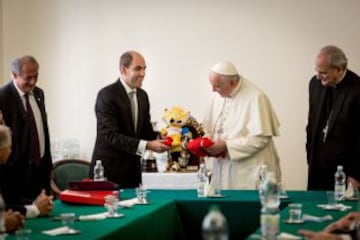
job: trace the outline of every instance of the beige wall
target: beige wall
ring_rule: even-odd
[[[114,81],[118,75],[117,65],[120,54],[126,49],[137,49],[146,57],[148,68],[144,86],[151,98],[153,120],[160,121],[163,109],[175,105],[180,105],[188,109],[197,118],[201,120],[211,94],[207,78],[209,68],[219,60],[229,60],[234,62],[242,74],[266,91],[271,100],[281,122],[281,135],[276,141],[281,159],[284,180],[287,188],[303,189],[306,185],[305,132],[307,109],[307,89],[308,81],[314,72],[313,59],[320,47],[328,43],[340,45],[347,54],[350,61],[350,68],[360,73],[360,33],[358,29],[360,1],[356,0],[308,0],[300,1],[278,0],[266,1],[258,0],[196,1],[168,1],[68,0],[3,0],[3,52],[4,66],[8,67],[12,59],[17,55],[30,54],[35,55],[41,64],[39,84],[46,91],[46,102],[52,139],[59,138],[78,138],[81,145],[81,156],[90,160],[96,132],[96,123],[93,109],[97,92],[102,87]]]

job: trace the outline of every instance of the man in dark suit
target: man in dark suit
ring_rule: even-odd
[[[360,80],[359,76],[347,68],[347,59],[342,50],[335,46],[326,46],[320,50],[315,62],[315,68],[317,75],[312,78],[309,85],[309,109],[307,131],[307,140],[306,144],[308,168],[308,190],[334,190],[334,175],[336,171],[337,165],[343,165],[347,178],[347,182],[358,188],[360,179]]]
[[[10,129],[6,126],[3,125],[3,118],[1,112],[0,114],[0,165],[6,163],[11,152],[11,133]],[[14,211],[10,209],[10,210],[0,214],[3,214],[3,223],[4,225],[0,227],[4,227],[4,228],[0,230],[3,230],[11,232],[23,227],[23,226],[25,222],[25,218],[23,215],[16,211]],[[2,212],[4,209],[4,205],[5,205],[1,192],[1,188],[0,191],[0,208]],[[1,232],[0,234],[0,239],[1,237]]]
[[[135,51],[127,51],[120,58],[119,71],[120,69],[120,78],[113,83],[105,87],[99,91],[96,102],[95,109],[97,120],[97,135],[89,176],[93,178],[94,167],[96,160],[102,160],[105,172],[105,178],[120,185],[121,188],[133,188],[138,186],[141,182],[141,169],[140,158],[147,149],[157,152],[164,152],[170,148],[162,142],[164,140],[156,140],[158,134],[153,129],[150,116],[150,105],[147,93],[141,87],[145,74],[146,66],[145,61],[142,55]]]
[[[52,169],[52,161],[50,151],[50,145],[48,128],[44,100],[44,93],[40,88],[36,87],[39,65],[33,56],[23,56],[14,60],[11,66],[12,76],[12,80],[4,86],[0,88],[0,110],[2,111],[5,123],[9,126],[12,132],[12,143],[11,154],[6,164],[0,167],[0,179],[2,192],[6,203],[17,204],[25,207],[18,209],[28,217],[34,217],[40,215],[48,215],[51,211],[53,206],[52,197],[46,194],[50,194],[50,177]]]

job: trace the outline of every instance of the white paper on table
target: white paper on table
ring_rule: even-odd
[[[307,214],[303,214],[303,221],[304,221],[321,222],[333,220],[333,217],[331,215],[327,215],[319,217],[320,216],[315,216]]]
[[[302,237],[300,236],[295,235],[288,233],[282,232],[278,235],[277,240],[293,240],[302,239]]]
[[[348,187],[344,194],[344,198],[346,199],[350,199],[350,198],[354,197],[354,188],[352,184],[350,183],[352,182],[349,182]]]
[[[80,215],[79,217],[79,221],[85,221],[98,220],[102,220],[106,219],[108,213],[106,212],[102,213],[101,213],[86,215]]]
[[[342,204],[335,204],[331,205],[325,204],[318,204],[317,207],[319,207],[325,210],[334,210],[345,211],[352,208],[351,206]]]
[[[118,206],[125,207],[125,208],[129,208],[138,203],[138,199],[136,198],[131,198],[133,199],[123,200],[118,202]]]
[[[42,233],[47,235],[54,236],[60,235],[77,234],[81,232],[78,230],[73,229],[67,226],[63,226],[65,227],[60,227],[48,230],[46,230],[42,231]]]

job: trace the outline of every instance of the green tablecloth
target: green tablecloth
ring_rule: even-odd
[[[201,239],[201,223],[211,204],[218,204],[228,221],[229,225],[230,239],[244,239],[259,228],[259,221],[260,205],[257,191],[236,190],[224,191],[225,198],[197,198],[195,190],[150,190],[148,197],[152,204],[146,205],[136,205],[129,209],[122,209],[118,210],[126,216],[122,218],[82,222],[77,221],[73,224],[74,228],[80,230],[80,234],[68,236],[67,235],[52,237],[40,232],[61,226],[61,222],[47,218],[27,219],[25,227],[32,229],[31,239],[85,239],[89,240],[96,239]],[[326,192],[289,191],[289,199],[282,200],[281,210],[281,220],[285,219],[287,215],[286,205],[290,202],[300,202],[304,204],[304,213],[321,216],[329,213],[337,219],[348,212],[326,212],[316,207],[316,203],[326,203]],[[102,206],[75,205],[56,201],[52,216],[57,216],[61,213],[74,212],[76,216],[103,212],[107,210]],[[298,227],[317,230],[321,229],[329,223],[305,223],[301,225],[292,225],[281,223],[281,231],[296,233]],[[134,198],[135,194],[133,188],[121,192],[121,200]],[[16,239],[11,233],[7,239]],[[355,207],[356,203],[350,203]]]
[[[31,239],[80,239],[117,239],[117,236],[125,236],[121,239],[176,239],[173,237],[182,233],[178,231],[180,224],[180,220],[177,213],[174,201],[164,201],[160,200],[149,205],[139,205],[135,206],[131,209],[121,209],[120,212],[126,215],[122,218],[101,220],[97,221],[76,221],[71,227],[80,230],[80,234],[69,236],[59,236],[53,237],[41,233],[41,231],[63,226],[60,221],[54,221],[49,218],[28,219],[25,224],[25,228],[30,228],[32,231]],[[61,213],[68,212],[75,212],[77,216],[103,212],[107,210],[100,206],[80,206],[65,204],[57,201],[52,215],[57,216]],[[141,236],[141,238],[136,238],[136,236]],[[11,237],[6,239],[12,239]]]
[[[319,216],[331,215],[334,220],[340,218],[346,214],[351,211],[357,210],[357,202],[343,202],[343,204],[351,206],[353,208],[348,210],[344,211],[324,210],[316,205],[322,204],[326,204],[326,201],[309,201],[307,202],[302,202],[303,208],[303,214],[306,214],[321,217]],[[306,221],[301,224],[288,224],[283,222],[288,218],[288,208],[286,208],[281,211],[281,219],[282,223],[280,226],[280,231],[289,233],[296,234],[299,229],[307,229],[317,231],[321,230],[328,225],[331,221],[317,222]]]
[[[320,231],[326,227],[330,223],[344,216],[352,211],[359,211],[359,203],[356,201],[346,201],[340,202],[347,206],[351,206],[351,208],[345,211],[325,210],[317,206],[322,205],[327,203],[327,197],[325,191],[292,191],[288,194],[289,196],[289,203],[291,202],[302,203],[303,207],[302,210],[303,214],[307,214],[312,216],[321,217],[327,215],[331,215],[333,218],[333,220],[320,222],[306,221],[300,224],[289,224],[285,222],[289,215],[289,211],[287,207],[281,210],[280,215],[280,232],[288,233],[296,235],[299,229],[304,229],[316,231]],[[258,228],[255,234],[259,234],[262,232]],[[251,239],[250,237],[247,239]]]

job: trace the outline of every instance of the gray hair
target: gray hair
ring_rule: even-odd
[[[17,75],[21,75],[22,66],[26,63],[33,63],[39,66],[39,65],[35,58],[31,56],[27,55],[22,57],[16,58],[15,58],[11,64],[11,69],[12,73]]]
[[[336,46],[330,45],[329,45],[322,48],[321,48],[320,52],[321,54],[325,54],[329,56],[329,63],[330,67],[337,68],[347,69],[347,63],[348,62],[347,58],[345,54],[341,49]]]
[[[10,128],[4,125],[0,125],[0,149],[2,149],[11,145],[11,132]]]

